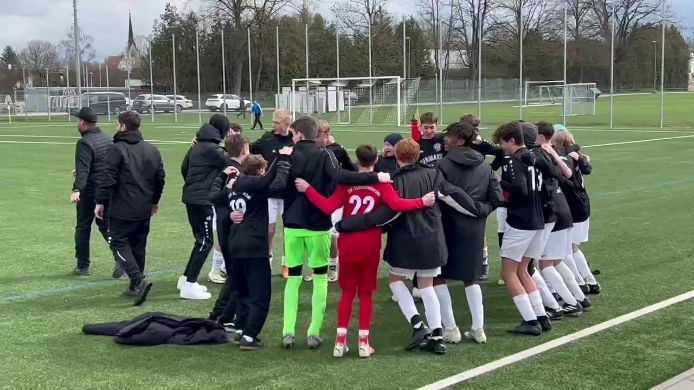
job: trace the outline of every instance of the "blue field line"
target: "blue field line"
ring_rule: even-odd
[[[105,280],[76,284],[67,286],[35,290],[23,293],[0,296],[0,301],[11,302],[45,296],[55,295],[61,293],[95,287],[111,285],[121,281],[110,279]],[[694,177],[684,179],[662,182],[649,185],[628,188],[621,190],[595,193],[590,195],[591,199],[598,199],[611,196],[627,194],[652,189],[683,184],[694,183]],[[169,268],[160,270],[149,272],[149,276],[167,275],[176,272],[181,272],[183,268]]]
[[[124,282],[123,280],[115,279],[110,279],[106,280],[102,280],[84,283],[69,285],[69,286],[49,288],[36,290],[23,293],[0,296],[0,301],[9,301],[9,302],[38,297],[54,295],[56,294],[89,288],[95,287],[112,285],[120,282]],[[182,268],[169,268],[160,270],[152,271],[147,273],[148,276],[154,276],[165,275],[177,272],[181,272]]]

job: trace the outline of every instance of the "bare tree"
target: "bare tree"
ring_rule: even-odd
[[[377,13],[387,14],[385,7],[388,3],[388,0],[347,0],[343,1],[338,1],[334,3],[331,9],[339,23],[349,30],[354,37],[364,37],[368,34],[369,24],[373,25]]]
[[[41,40],[33,40],[28,42],[26,47],[20,52],[20,60],[22,67],[27,68],[35,69],[40,73],[45,75],[45,69],[51,69],[55,70],[59,65],[58,49],[53,43]]]
[[[81,60],[88,62],[94,59],[95,55],[95,51],[93,47],[93,38],[82,31],[78,38],[78,43],[80,50],[79,54]],[[58,46],[64,53],[66,59],[74,59],[74,28],[71,26],[66,32],[66,37],[58,42]]]
[[[470,69],[470,74],[473,75],[477,74],[479,63],[478,49],[480,41],[480,32],[483,40],[490,29],[491,24],[485,23],[493,9],[491,0],[459,0],[452,3],[450,31],[450,37],[449,49],[458,51],[459,57],[463,59],[465,66]]]

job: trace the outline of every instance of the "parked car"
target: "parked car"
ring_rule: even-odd
[[[182,95],[167,95],[165,96],[171,100],[177,101],[176,102],[176,103],[181,105],[184,109],[193,107],[193,104],[191,99],[189,99]]]
[[[224,94],[214,94],[209,96],[205,104],[206,107],[212,111],[225,111],[225,105],[226,107],[226,111],[243,111],[250,109],[251,103],[248,99],[244,99],[236,95],[230,94],[222,95]]]
[[[179,114],[183,108],[182,104],[177,104],[172,100],[163,95],[157,95],[143,94],[137,96],[132,102],[132,109],[140,113],[148,113],[152,111],[157,112],[171,112],[175,110]]]
[[[127,99],[123,93],[115,92],[89,92],[81,95],[81,106],[85,107],[89,107],[97,114],[108,114],[110,109],[110,113],[117,115],[124,111],[130,110]],[[70,107],[69,110],[71,115],[75,115],[79,112],[79,107]]]

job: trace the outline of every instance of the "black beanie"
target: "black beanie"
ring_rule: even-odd
[[[400,141],[403,139],[402,135],[398,133],[390,133],[392,134],[388,134],[384,139],[384,142],[386,142],[393,146],[394,146]]]
[[[228,118],[224,115],[219,113],[213,115],[210,119],[209,124],[216,128],[220,134],[220,138],[223,139],[226,135],[230,127],[230,122]]]

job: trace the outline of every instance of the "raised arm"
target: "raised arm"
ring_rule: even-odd
[[[425,206],[422,198],[406,199],[401,198],[395,190],[390,184],[385,184],[379,187],[381,194],[381,198],[390,209],[400,212],[412,211],[418,209],[424,208]]]
[[[310,202],[321,210],[325,215],[331,215],[336,210],[344,205],[347,193],[346,186],[338,185],[337,189],[330,197],[326,198],[323,196],[312,187],[308,186],[305,193]]]
[[[268,195],[271,197],[281,197],[281,195],[287,187],[291,164],[289,158],[281,158],[277,160],[276,167],[276,171],[275,176],[273,180],[270,184],[268,190]]]
[[[214,205],[220,205],[224,204],[227,200],[230,192],[226,187],[226,182],[228,177],[226,173],[222,172],[215,178],[209,192],[208,196],[208,200]]]

